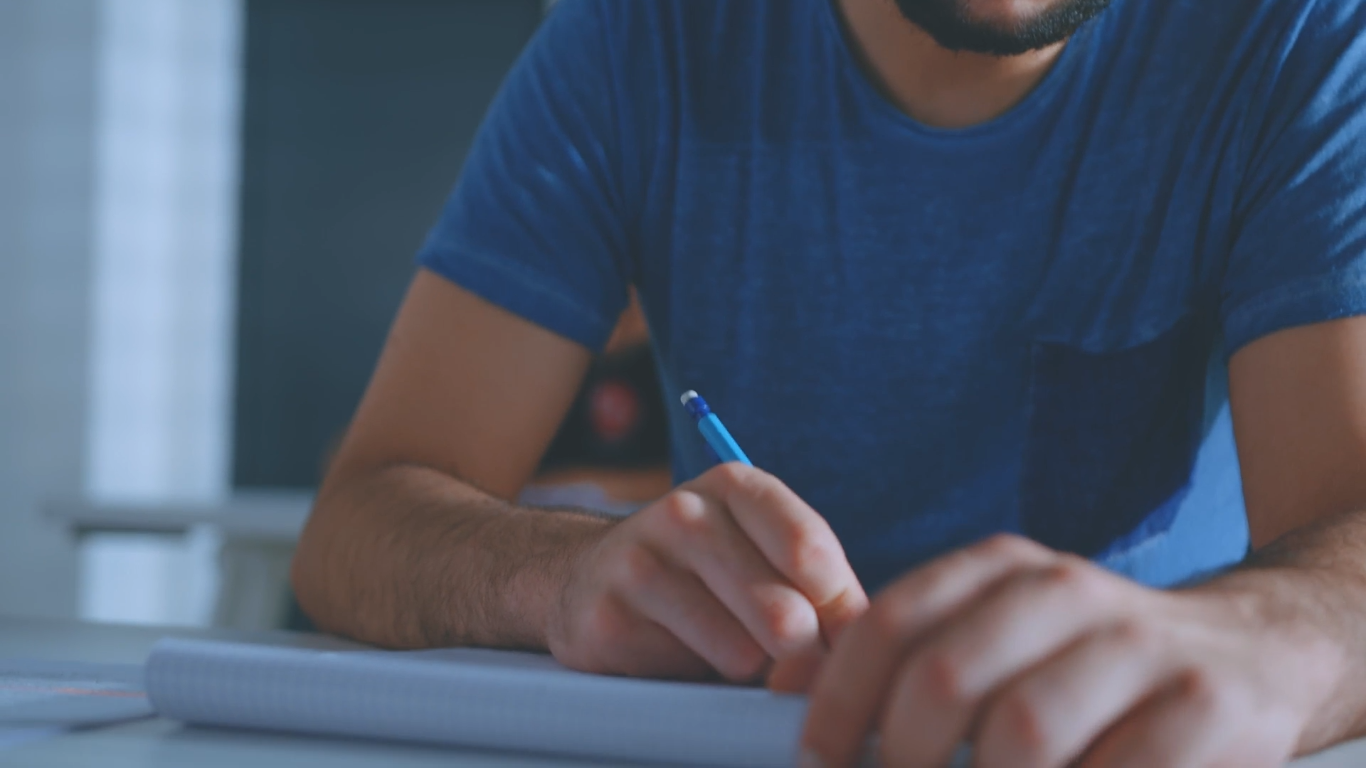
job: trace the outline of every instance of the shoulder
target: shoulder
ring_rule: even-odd
[[[1356,0],[1115,0],[1086,32],[1083,75],[1079,96],[1094,111],[1150,129],[1176,126],[1183,135],[1209,130],[1244,150],[1251,150],[1266,120],[1290,119],[1308,96],[1353,80],[1366,83],[1360,75],[1366,58],[1359,50],[1366,46],[1366,4]]]
[[[1366,4],[1356,0],[1263,0],[1267,32],[1260,36],[1267,45],[1269,79],[1295,89],[1310,89],[1315,92],[1347,86],[1366,86]],[[1360,93],[1360,87],[1350,88]],[[1343,82],[1344,77],[1354,82]]]
[[[1255,75],[1273,71],[1293,52],[1312,57],[1332,58],[1335,53],[1313,47],[1331,40],[1344,44],[1363,35],[1366,4],[1355,0],[1116,0],[1099,22],[1099,35],[1109,46],[1128,49],[1136,60],[1141,59],[1149,69],[1184,68],[1187,77],[1200,72],[1216,72],[1237,76]]]

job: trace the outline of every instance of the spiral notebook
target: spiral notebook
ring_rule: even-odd
[[[805,698],[737,686],[650,681],[591,675],[568,670],[544,655],[477,649],[398,652],[304,648],[168,638],[155,645],[146,665],[146,690],[155,710],[164,717],[197,724],[555,754],[591,759],[755,768],[793,766],[806,704]]]

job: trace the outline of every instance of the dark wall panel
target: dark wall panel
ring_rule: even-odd
[[[500,81],[541,18],[541,0],[250,0],[248,5],[241,246],[233,483],[239,487],[306,487],[316,484],[324,454],[346,425],[360,397],[406,284],[413,274],[413,256],[452,185],[479,122]]]

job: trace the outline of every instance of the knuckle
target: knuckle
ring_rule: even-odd
[[[1124,619],[1117,622],[1109,631],[1114,641],[1127,651],[1145,653],[1155,648],[1159,643],[1158,633],[1155,628],[1146,622],[1133,619]]]
[[[611,647],[626,637],[630,629],[624,613],[614,600],[606,598],[596,600],[587,607],[581,622],[584,644],[588,647]]]
[[[798,524],[793,526],[788,536],[785,556],[788,562],[784,564],[789,572],[802,573],[823,573],[831,571],[838,559],[831,537],[827,536],[814,525]]]
[[[933,649],[925,652],[914,664],[912,679],[919,683],[935,706],[953,709],[960,709],[970,703],[970,697],[966,688],[964,670],[961,662],[945,650]]]
[[[819,637],[819,624],[814,610],[806,601],[795,595],[770,599],[760,606],[761,621],[780,650],[795,650]]]
[[[722,464],[712,470],[716,475],[717,482],[766,507],[781,506],[783,497],[791,494],[783,482],[773,475],[754,467],[737,463]]]
[[[1086,561],[1074,556],[1066,556],[1043,571],[1043,578],[1050,587],[1064,591],[1080,599],[1093,599],[1105,597],[1106,585],[1102,575],[1097,568]]]
[[[1015,534],[999,533],[991,536],[972,548],[977,555],[993,560],[1023,560],[1038,553],[1042,549],[1040,545],[1027,538]]]
[[[663,566],[657,557],[643,547],[638,546],[625,549],[620,556],[619,567],[619,585],[629,591],[634,592],[644,590],[657,583],[663,572]]]
[[[1046,763],[1050,757],[1050,740],[1046,720],[1038,703],[1024,692],[1016,691],[1005,695],[998,705],[995,713],[1000,734],[1006,743],[1009,751],[1021,765],[1036,765]]]
[[[678,491],[665,498],[660,507],[660,517],[670,533],[688,536],[697,535],[710,527],[710,511],[709,506],[703,497],[695,493],[687,491]]]
[[[731,486],[745,486],[752,482],[756,471],[751,467],[735,462],[731,462],[716,466],[711,472],[719,482]]]
[[[1076,558],[1070,556],[1062,558],[1045,570],[1046,577],[1054,583],[1062,585],[1078,585],[1087,581],[1092,575],[1087,566]]]
[[[1228,697],[1212,673],[1204,669],[1196,667],[1187,670],[1181,674],[1179,684],[1180,697],[1193,714],[1206,719],[1218,717],[1229,707]]]

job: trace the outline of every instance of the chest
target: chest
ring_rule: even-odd
[[[1015,526],[1061,548],[1091,553],[1136,526],[1176,495],[1190,472],[1202,425],[1206,366],[1217,335],[1217,287],[1224,232],[1209,173],[1170,174],[1143,164],[1107,162],[1060,152],[987,158],[918,152],[891,155],[859,143],[775,148],[697,147],[677,169],[673,204],[661,212],[641,264],[645,299],[666,379],[674,388],[706,391],[756,461],[776,472],[853,536],[872,510],[921,499],[910,518],[931,526],[970,520]],[[688,475],[706,467],[706,455],[683,446]]]
[[[1140,344],[1192,314],[1206,321],[1215,314],[1219,279],[1230,238],[1215,171],[1185,164],[1177,152],[1167,162],[1182,164],[1178,173],[1131,152],[1077,157],[1048,144],[1036,155],[1006,152],[994,157],[839,142],[778,147],[694,146],[676,170],[670,207],[657,210],[641,253],[643,286],[651,303],[653,329],[666,350],[686,327],[689,345],[714,353],[726,347],[751,360],[776,336],[798,335],[809,352],[835,364],[850,345],[915,357],[909,346],[949,359],[967,348],[1047,341],[1102,353]]]

